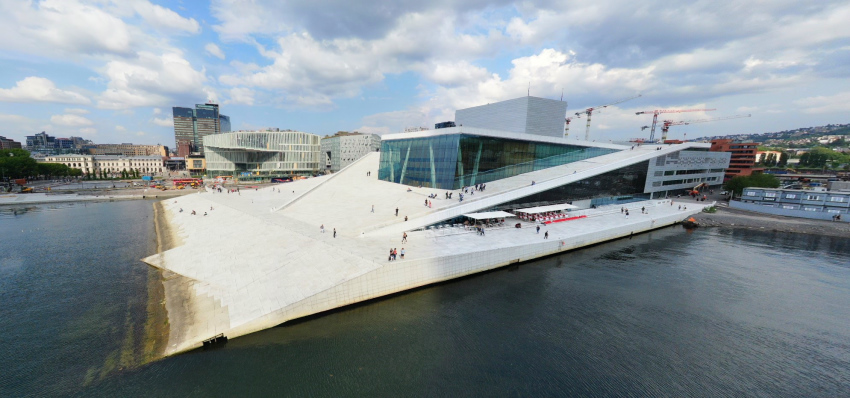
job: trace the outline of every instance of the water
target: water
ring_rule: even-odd
[[[847,261],[850,245],[846,239],[733,230],[699,230],[690,234],[676,227],[425,288],[321,315],[232,340],[221,349],[195,351],[142,366],[108,366],[127,343],[127,331],[143,317],[147,269],[137,259],[152,251],[151,202],[131,201],[31,211],[15,216],[0,208],[0,299],[0,328],[5,334],[0,352],[0,396],[42,395],[119,396],[578,396],[845,396],[850,380],[850,266]]]

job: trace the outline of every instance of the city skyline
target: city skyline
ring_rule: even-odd
[[[830,0],[806,6],[793,3],[745,4],[726,2],[684,4],[568,1],[534,4],[457,2],[427,4],[401,3],[379,12],[351,3],[294,3],[282,5],[260,0],[249,5],[223,0],[191,6],[177,2],[51,1],[32,2],[12,0],[0,4],[0,30],[9,38],[0,45],[0,135],[19,142],[43,130],[55,137],[81,136],[99,143],[173,144],[174,128],[170,108],[215,101],[232,120],[234,131],[276,126],[325,136],[340,130],[382,134],[453,120],[455,110],[529,95],[568,101],[567,115],[641,93],[641,97],[593,114],[591,140],[649,138],[639,127],[651,123],[651,117],[634,115],[638,111],[672,108],[717,108],[715,112],[674,115],[673,120],[701,119],[751,113],[751,118],[683,126],[671,130],[670,138],[757,133],[848,122],[850,87],[845,66],[850,56],[849,4]],[[571,123],[571,137],[584,136],[584,117]]]

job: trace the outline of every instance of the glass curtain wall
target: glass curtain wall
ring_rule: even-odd
[[[648,199],[650,194],[643,194],[650,161],[644,161],[582,180],[508,202],[496,206],[493,210],[515,209],[566,203],[576,200],[591,199],[591,204],[598,206],[617,203],[622,203],[639,200]]]
[[[387,141],[382,141],[379,179],[408,185],[429,187],[443,189],[457,189],[466,186],[489,182],[610,153],[617,150],[505,139],[461,134]]]

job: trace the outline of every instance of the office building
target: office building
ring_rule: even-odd
[[[7,139],[6,137],[0,136],[0,149],[22,149],[22,144],[19,142],[15,141],[11,139]]]
[[[218,104],[209,103],[205,104],[197,104],[195,108],[173,107],[173,115],[176,147],[178,148],[178,156],[185,157],[192,153],[204,153],[204,147],[203,140],[205,136],[230,132],[231,126],[230,119],[228,116],[220,114]]]
[[[320,169],[320,137],[314,134],[290,131],[281,132],[267,131],[255,131],[251,132],[233,132],[206,136],[204,140],[207,175],[212,177],[224,175],[259,180],[297,176],[315,175]]]
[[[754,167],[757,159],[758,144],[753,142],[747,142],[737,141],[730,139],[716,139],[711,141],[711,146],[710,151],[717,152],[727,152],[731,154],[731,159],[723,180],[727,181],[736,176],[747,176],[756,173],[761,173],[765,169]]]
[[[339,132],[333,136],[321,139],[321,151],[323,155],[325,169],[332,172],[336,172],[371,152],[376,152],[380,150],[380,136],[373,134],[368,134]]]
[[[833,216],[840,215],[842,221],[850,221],[850,192],[845,192],[821,190],[777,189],[771,188],[745,188],[739,200],[730,201],[730,207],[745,210],[783,216],[827,220],[833,220]]]

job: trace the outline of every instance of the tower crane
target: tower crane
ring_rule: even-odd
[[[566,122],[564,138],[567,138],[569,130],[570,124],[573,118],[580,118],[579,114],[578,116],[574,116],[565,118],[565,122]]]
[[[717,109],[686,109],[682,110],[660,110],[644,111],[636,112],[636,115],[649,114],[653,114],[653,119],[649,141],[650,142],[654,142],[654,135],[657,123],[658,115],[662,113],[682,113],[689,112],[710,111],[714,111]],[[643,126],[641,129],[643,131],[650,126]]]
[[[589,132],[591,121],[591,117],[594,110],[599,110],[600,108],[604,108],[625,102],[642,96],[642,94],[638,94],[635,96],[623,99],[604,105],[588,108],[581,112],[575,112],[576,117],[580,117],[582,113],[587,115],[587,119],[585,136],[585,140],[589,140]]]
[[[716,118],[707,119],[703,119],[684,121],[677,121],[667,120],[663,121],[662,130],[662,142],[667,140],[667,135],[670,126],[681,125],[687,125],[691,124],[726,120],[740,118],[744,118],[751,117],[751,113],[746,115],[738,115]]]

